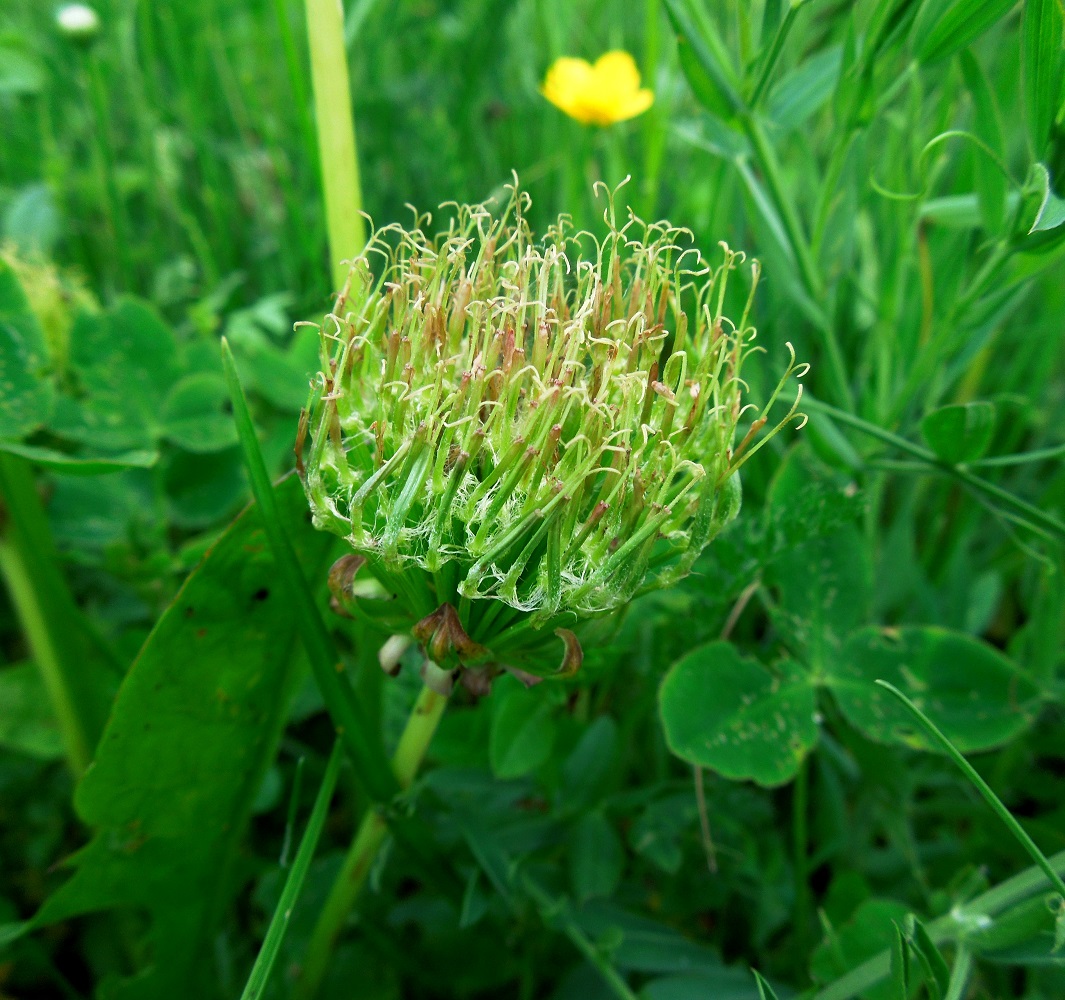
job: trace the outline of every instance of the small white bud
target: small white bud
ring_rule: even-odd
[[[75,3],[62,6],[56,11],[56,23],[61,32],[73,41],[83,43],[92,41],[98,33],[100,28],[100,19],[96,11],[88,5]]]

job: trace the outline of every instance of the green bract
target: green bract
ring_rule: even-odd
[[[449,229],[435,237],[393,226],[377,232],[352,267],[347,286],[321,330],[323,365],[299,437],[310,427],[314,441],[301,468],[316,523],[348,540],[356,553],[333,570],[334,594],[351,613],[368,612],[383,628],[414,634],[445,669],[506,664],[541,676],[555,670],[547,644],[558,629],[566,644],[564,672],[579,664],[580,646],[566,627],[617,608],[649,588],[665,586],[687,573],[703,548],[739,510],[738,468],[769,436],[756,441],[771,399],[737,447],[733,444],[747,408],[741,376],[755,335],[745,310],[737,325],[722,314],[727,281],[744,256],[723,246],[723,261],[712,268],[690,244],[690,233],[663,223],[648,225],[632,216],[619,227],[611,206],[605,240],[574,232],[564,217],[537,240],[523,217],[528,197],[517,192],[499,218],[483,207],[457,206]],[[759,269],[751,264],[752,295]]]

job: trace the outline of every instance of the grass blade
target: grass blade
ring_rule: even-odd
[[[990,807],[1006,825],[1010,831],[1045,874],[1065,906],[1065,883],[1042,852],[985,781],[943,733],[935,725],[906,695],[886,681],[876,680],[876,684],[884,688],[902,702],[929,736],[942,747],[944,751],[959,767],[973,786],[978,790]]]
[[[262,995],[283,941],[292,911],[297,901],[319,840],[336,783],[342,756],[342,741],[338,739],[335,743],[319,790],[294,860],[266,934],[240,1000],[255,1000]]]
[[[338,656],[298,563],[290,541],[280,527],[273,490],[260,449],[232,353],[227,342],[222,340],[222,354],[224,373],[232,402],[236,426],[254,496],[261,508],[267,536],[277,564],[282,584],[288,592],[299,619],[298,630],[313,672],[336,728],[352,755],[359,775],[371,796],[377,801],[389,800],[399,789],[381,744],[369,735],[371,730],[346,676],[338,668]]]

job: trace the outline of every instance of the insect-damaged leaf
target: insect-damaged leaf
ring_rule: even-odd
[[[734,780],[750,779],[769,787],[790,780],[817,738],[815,689],[806,672],[795,663],[780,663],[773,673],[755,660],[743,658],[729,642],[716,642],[696,649],[673,666],[664,679],[659,694],[660,712],[668,745],[681,758]]]
[[[845,644],[838,659],[832,660],[827,682],[847,719],[873,740],[939,750],[914,726],[912,717],[888,692],[873,683],[878,679],[888,681],[906,693],[962,752],[990,749],[1015,737],[1028,726],[1039,706],[1038,692],[1032,681],[1013,662],[988,645],[963,634],[932,626],[916,626],[897,629],[867,628],[854,633]]]
[[[241,515],[192,574],[150,636],[121,687],[94,762],[76,792],[76,808],[83,821],[97,832],[92,840],[74,859],[75,875],[48,900],[34,921],[41,926],[84,913],[121,907],[144,911],[151,917],[153,964],[119,986],[114,996],[160,999],[210,995],[214,972],[208,945],[236,887],[231,865],[254,798],[277,743],[296,670],[292,605],[275,585],[277,573],[256,507]],[[276,488],[279,511],[298,551],[310,566],[320,562],[329,539],[310,529],[300,485],[293,477]]]

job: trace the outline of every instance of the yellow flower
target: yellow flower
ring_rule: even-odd
[[[605,53],[593,65],[583,59],[567,57],[558,58],[548,71],[541,89],[543,96],[571,117],[584,124],[608,125],[635,117],[648,109],[653,104],[654,94],[650,89],[640,88],[640,75],[632,56],[627,52],[618,50]]]

